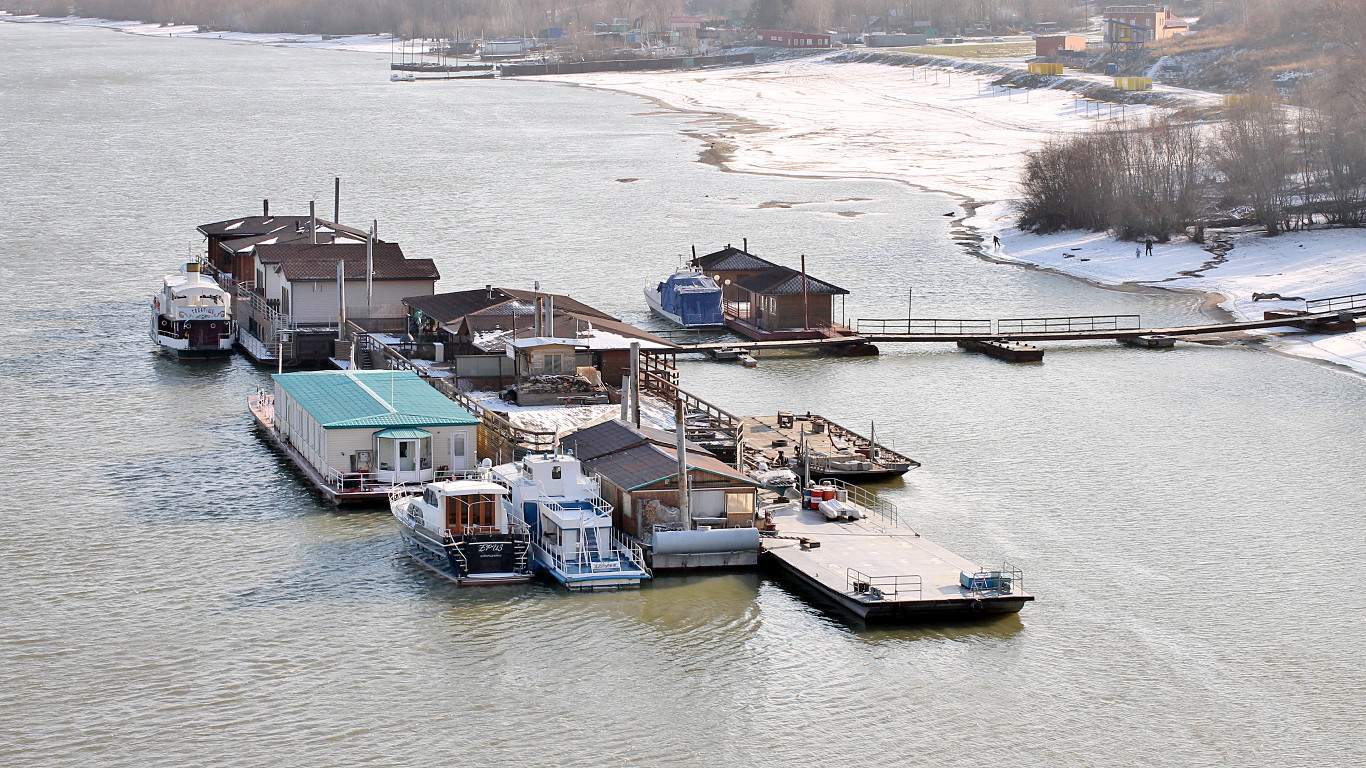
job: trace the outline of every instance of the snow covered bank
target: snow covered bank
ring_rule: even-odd
[[[0,13],[0,21],[19,23],[47,23],[105,28],[142,36],[211,39],[280,46],[286,46],[379,53],[390,53],[391,37],[387,35],[325,36],[319,35],[257,33],[244,33],[220,31],[201,31],[195,26],[188,25],[168,26],[131,21],[121,21],[75,17],[16,16]]]
[[[1100,233],[1068,232],[1043,237],[1017,231],[1006,201],[1015,196],[1026,153],[1055,135],[1086,130],[1103,119],[1145,119],[1157,106],[1098,107],[1057,88],[1010,92],[989,86],[997,75],[867,63],[835,63],[833,54],[815,58],[709,71],[638,73],[600,73],[539,78],[641,95],[674,108],[740,121],[739,127],[718,127],[706,154],[733,170],[783,175],[882,178],[956,195],[980,205],[966,221],[989,245],[994,234],[1002,239],[1001,249],[983,248],[988,256],[1041,266],[1104,285],[1141,284],[1221,295],[1221,306],[1240,319],[1260,319],[1265,309],[1304,307],[1300,302],[1251,301],[1253,292],[1312,298],[1366,292],[1366,230],[1318,230],[1266,238],[1249,231],[1209,232],[1208,240],[1223,239],[1233,247],[1222,257],[1186,240],[1155,246],[1153,256],[1135,259],[1133,246]],[[1296,336],[1276,343],[1294,354],[1331,360],[1366,373],[1366,332],[1334,337]]]

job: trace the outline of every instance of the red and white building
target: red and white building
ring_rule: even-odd
[[[780,47],[795,48],[831,48],[831,38],[830,34],[767,30],[756,30],[761,45]]]

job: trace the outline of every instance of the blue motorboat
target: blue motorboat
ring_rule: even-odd
[[[655,313],[675,324],[687,328],[725,328],[722,306],[722,290],[712,278],[696,271],[681,270],[654,286],[647,286],[644,291],[647,302]]]

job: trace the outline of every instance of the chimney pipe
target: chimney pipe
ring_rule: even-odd
[[[491,284],[486,284],[486,298],[490,301],[493,297],[493,292]]]
[[[804,320],[805,324],[804,328],[810,329],[811,325],[809,310],[809,296],[806,271],[806,259],[805,254],[801,254],[801,271],[803,294]]]
[[[747,253],[748,253],[747,246],[747,237],[742,239],[743,245],[742,250],[743,250]]]
[[[270,217],[269,210],[269,199],[263,199],[263,217]]]
[[[310,245],[317,245],[316,230],[316,210],[315,201],[310,201],[309,241]]]
[[[341,186],[340,177],[335,177],[334,206],[334,216],[333,223],[340,223],[340,217],[339,213],[340,203],[340,192]]]
[[[681,397],[675,402],[676,436],[676,445],[678,464],[678,476],[679,504],[684,530],[693,530],[690,509],[690,491],[689,484],[686,445],[685,412],[683,401]]]

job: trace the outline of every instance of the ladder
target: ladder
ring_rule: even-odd
[[[526,573],[529,569],[529,562],[530,549],[528,541],[524,539],[516,539],[514,542],[514,572],[519,573]]]

